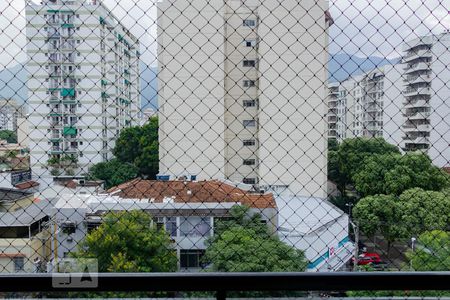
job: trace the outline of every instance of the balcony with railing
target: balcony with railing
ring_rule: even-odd
[[[420,62],[418,63],[408,64],[404,67],[405,73],[406,74],[407,74],[419,71],[426,71],[431,69],[431,63],[429,62]]]
[[[404,96],[408,97],[409,96],[423,95],[427,95],[431,96],[431,89],[428,87],[423,87],[415,88],[407,87],[403,92]]]
[[[421,58],[432,58],[432,52],[428,49],[423,49],[419,50],[413,51],[407,53],[403,58],[403,62],[408,62]]]
[[[404,79],[406,85],[411,85],[419,83],[430,83],[432,78],[430,74],[427,74],[423,73],[425,74],[415,75],[409,75],[405,77],[405,81]]]

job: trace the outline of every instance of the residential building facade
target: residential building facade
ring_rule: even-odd
[[[71,251],[75,251],[86,234],[100,225],[106,212],[119,211],[142,210],[149,213],[152,217],[154,226],[165,228],[171,238],[179,260],[178,265],[180,271],[197,271],[206,267],[201,260],[208,245],[204,242],[213,235],[216,221],[225,218],[229,218],[232,207],[236,205],[245,205],[249,207],[251,213],[260,213],[263,220],[275,234],[277,226],[277,210],[273,195],[247,192],[225,182],[215,181],[156,181],[136,179],[110,189],[104,195],[72,194],[65,194],[61,196],[54,209],[54,219],[59,220],[54,236],[57,247],[53,251],[55,259],[67,257]]]
[[[402,61],[404,78],[403,103],[404,122],[402,127],[404,132],[402,149],[406,151],[412,151],[419,150],[428,153],[434,164],[440,167],[450,166],[450,127],[447,116],[450,112],[450,103],[449,99],[450,89],[445,79],[450,78],[450,71],[448,67],[448,61],[450,57],[450,31],[437,35],[430,35],[414,39],[405,43],[403,47],[405,54]]]
[[[27,33],[28,42],[27,47],[28,58],[27,70],[30,75],[27,84],[29,92],[29,145],[31,152],[31,165],[39,177],[47,173],[48,160],[52,162],[52,175],[77,174],[86,173],[90,165],[111,159],[115,140],[122,129],[133,125],[137,122],[140,107],[139,86],[139,42],[109,10],[98,0],[43,0],[40,5],[30,1],[26,5]],[[69,169],[66,164],[62,166],[58,163],[65,159],[72,162]]]
[[[261,189],[275,191],[289,190],[292,194],[325,198],[327,170],[326,155],[326,84],[328,53],[328,2],[324,0],[316,1],[285,0],[282,5],[272,1],[255,0],[245,1],[164,0],[158,3],[158,60],[160,173],[174,177],[195,175],[200,179],[224,178],[229,180],[253,185]]]
[[[7,130],[17,132],[18,128],[18,118],[23,117],[23,107],[18,105],[16,100],[12,99],[0,99],[0,130]]]
[[[363,137],[382,137],[389,142],[400,147],[402,139],[402,133],[401,126],[403,118],[401,110],[402,106],[402,100],[401,96],[402,86],[402,74],[400,65],[387,65],[380,68],[374,69],[361,75],[352,77],[342,82],[329,84],[329,119],[329,126],[335,126],[336,132],[329,131],[329,138],[335,138],[340,142],[346,138]],[[336,117],[330,121],[332,105],[336,105]]]

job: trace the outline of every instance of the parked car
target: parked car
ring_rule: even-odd
[[[363,265],[376,264],[382,263],[382,261],[379,255],[380,254],[374,253],[364,252],[366,253],[363,253],[358,256],[358,260],[357,264],[359,265]]]

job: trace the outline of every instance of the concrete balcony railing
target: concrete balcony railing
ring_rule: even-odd
[[[420,99],[422,100],[407,101],[403,102],[404,106],[404,108],[414,108],[427,107],[429,106],[429,102],[426,100]]]
[[[412,125],[407,125],[403,126],[404,133],[405,132],[429,132],[431,128],[431,126],[429,125],[424,124],[420,125],[416,125],[418,126]]]
[[[406,76],[404,80],[406,85],[420,83],[428,83],[432,81],[431,75],[427,74],[423,74],[419,75],[415,75],[411,76],[412,75]]]
[[[418,71],[426,71],[431,69],[431,63],[427,62],[420,62],[418,63],[408,64],[404,67],[405,73],[406,74],[407,74]]]
[[[404,96],[408,96],[423,95],[431,95],[431,89],[428,87],[423,87],[421,88],[408,88],[403,91]]]
[[[430,50],[426,49],[422,49],[414,52],[411,52],[407,54],[403,57],[403,62],[409,62],[419,58],[431,58],[432,56],[432,54]]]
[[[431,113],[429,112],[416,112],[414,113],[406,113],[403,115],[407,118],[405,119],[414,120],[426,119],[430,117]]]

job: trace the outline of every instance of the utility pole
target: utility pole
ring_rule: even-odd
[[[355,237],[354,257],[353,271],[357,271],[357,267],[359,252],[359,226],[356,226],[358,225],[349,219],[349,222],[351,225],[353,229]]]

